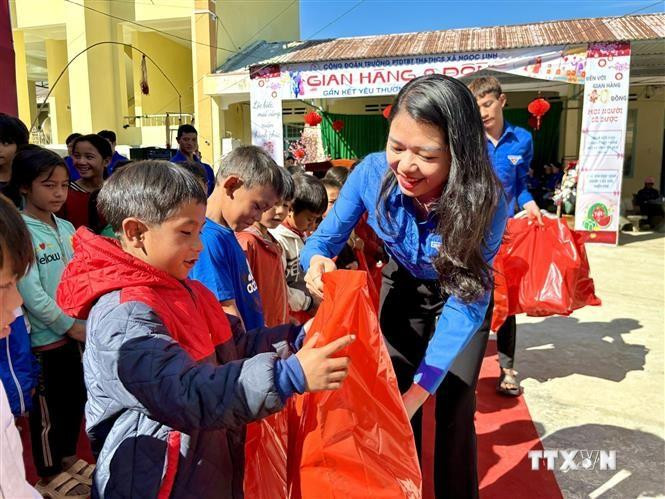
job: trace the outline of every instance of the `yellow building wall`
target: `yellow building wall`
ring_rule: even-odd
[[[189,48],[168,39],[159,33],[149,32],[135,32],[132,37],[134,46],[148,54],[170,79],[182,95],[182,113],[193,113],[194,109],[192,82],[192,56]],[[136,51],[132,51],[135,109],[136,115],[155,114],[161,114],[178,111],[178,97],[173,87],[151,61],[147,60],[149,95],[143,95],[140,90],[142,54]]]
[[[16,0],[15,4],[16,20],[15,18],[17,28],[25,29],[35,27],[51,26],[52,25],[65,23],[65,4],[64,0]]]
[[[299,2],[292,2],[288,4],[282,1],[266,0],[257,0],[240,2],[236,0],[216,0],[216,13],[219,19],[217,33],[217,46],[236,51],[245,48],[257,40],[276,41],[286,41],[300,39]],[[222,50],[218,50],[217,62],[220,66],[232,53]]]
[[[69,75],[67,71],[62,75],[56,86],[55,83],[66,65],[68,61],[67,45],[65,40],[46,40],[45,44],[46,48],[47,60],[48,80],[49,86],[52,90],[49,100],[49,113],[51,120],[51,133],[52,143],[64,144],[67,136],[72,133],[72,125],[70,105],[70,96]]]
[[[170,19],[187,17],[191,16],[194,5],[194,0],[138,0],[134,2],[135,20],[139,22],[146,21],[168,20]]]

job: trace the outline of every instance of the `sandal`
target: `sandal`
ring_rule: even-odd
[[[88,498],[90,494],[90,490],[84,494],[70,494],[77,486],[85,486],[67,472],[63,471],[46,484],[40,480],[35,485],[36,490],[45,498],[52,499],[84,499]]]
[[[498,393],[502,394],[502,395],[515,397],[520,395],[522,391],[520,384],[516,377],[512,373],[508,373],[501,369],[501,373],[497,383],[496,389]],[[507,385],[514,385],[510,389]]]
[[[95,469],[94,465],[90,464],[82,459],[78,459],[77,461],[73,463],[70,467],[64,470],[64,471],[68,473],[75,479],[81,483],[88,486],[92,486],[92,475]]]

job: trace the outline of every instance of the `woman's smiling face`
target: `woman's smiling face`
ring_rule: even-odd
[[[427,202],[439,197],[448,178],[451,160],[449,147],[441,130],[436,126],[426,123],[415,121],[406,111],[400,111],[391,122],[386,152],[388,164],[395,175],[401,192],[407,196],[416,198],[422,202]]]

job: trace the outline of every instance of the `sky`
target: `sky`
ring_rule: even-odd
[[[463,28],[530,23],[543,21],[590,17],[619,16],[634,13],[644,13],[665,12],[665,1],[641,0],[430,0],[300,0],[301,39],[316,39]]]

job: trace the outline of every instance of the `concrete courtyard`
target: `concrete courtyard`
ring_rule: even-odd
[[[555,475],[565,498],[610,498],[665,497],[665,437],[664,374],[665,316],[664,280],[665,233],[622,233],[620,246],[586,245],[597,295],[603,300],[602,306],[582,308],[569,317],[535,318],[520,316],[518,322],[517,368],[525,391],[524,395],[533,420],[546,450],[579,450],[575,461],[579,464],[585,455],[593,459],[595,455],[586,451],[616,451],[616,469],[601,471],[597,462],[593,469],[561,470],[565,460],[560,457],[555,461]]]

